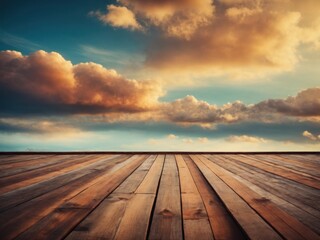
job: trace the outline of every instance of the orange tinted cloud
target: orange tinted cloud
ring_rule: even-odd
[[[105,68],[101,65],[94,63],[82,63],[74,65],[69,61],[65,60],[60,54],[54,52],[48,53],[44,51],[38,51],[28,56],[22,56],[21,53],[13,51],[5,51],[0,53],[0,81],[1,87],[4,92],[10,92],[18,96],[22,94],[26,98],[32,98],[40,104],[53,104],[52,108],[67,106],[72,109],[78,108],[81,113],[81,107],[87,107],[85,111],[90,112],[90,108],[97,109],[101,112],[111,112],[124,111],[128,112],[141,111],[146,109],[150,110],[158,103],[158,99],[163,93],[161,88],[157,83],[148,81],[140,81],[127,79],[120,75],[114,70]]]

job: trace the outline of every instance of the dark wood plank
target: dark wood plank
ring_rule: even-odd
[[[183,239],[183,230],[182,225],[181,206],[180,191],[178,171],[175,159],[173,155],[166,155],[163,171],[161,179],[154,212],[153,215],[148,238],[153,239],[176,240]]]

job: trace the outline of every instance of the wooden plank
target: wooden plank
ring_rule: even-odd
[[[320,190],[320,181],[316,177],[312,177],[311,175],[306,176],[306,174],[302,175],[303,174],[298,174],[294,172],[279,168],[275,166],[271,166],[265,163],[260,161],[256,161],[250,158],[240,157],[242,156],[238,156],[232,159],[239,161],[261,169],[270,173],[278,175],[296,182],[301,183],[306,185],[317,189]]]
[[[215,240],[239,240],[246,239],[246,237],[243,233],[242,230],[232,216],[224,206],[223,203],[203,176],[200,171],[192,160],[189,156],[184,156],[187,165],[191,173],[195,183],[200,193],[206,208],[209,219]]]
[[[163,155],[158,155],[156,160],[148,172],[144,180],[139,186],[135,192],[137,194],[156,194],[158,189],[159,180],[161,176],[164,163],[165,156]]]
[[[146,239],[152,208],[153,207],[159,183],[164,161],[164,155],[159,155],[156,160],[152,167],[138,188],[135,192],[134,196],[130,199],[124,215],[119,226],[115,239],[119,239],[120,240],[124,239],[129,240],[142,239]]]
[[[218,195],[230,212],[240,225],[250,239],[260,239],[262,235],[266,239],[282,239],[257,213],[241,198],[227,185],[208,168],[198,157],[194,155],[190,155],[193,160],[205,177],[210,184],[215,190]]]
[[[49,214],[36,224],[20,235],[18,239],[29,239],[36,235],[41,237],[38,238],[43,240],[42,236],[46,236],[46,239],[59,239],[63,238],[73,229],[116,188],[136,169],[143,163],[148,156],[144,155],[135,155],[124,163],[126,164],[118,164],[115,169],[115,171],[105,176],[97,182],[65,202]]]
[[[117,188],[130,193],[120,193],[117,191],[115,191],[111,194],[91,213],[67,236],[67,239],[113,239],[115,235],[121,220],[122,219],[126,209],[127,213],[128,205],[129,200],[135,195],[129,190],[133,188],[128,184],[128,181],[132,180],[135,182],[137,178],[135,173],[141,173],[141,170],[145,169],[146,170],[149,165],[150,159],[153,163],[155,156],[151,156],[133,173]],[[146,177],[143,175],[137,174],[141,177],[140,181],[145,181]],[[152,165],[151,170],[154,165],[161,159],[157,158],[156,162]],[[106,217],[111,216],[112,221]],[[135,207],[136,209],[140,210],[139,208]],[[149,175],[150,171],[146,174]],[[125,187],[129,186],[129,188]]]
[[[184,160],[181,155],[175,155],[177,163],[179,174],[181,191],[182,207],[183,218],[184,234],[184,238],[188,240],[192,240],[197,238],[200,234],[202,239],[213,239],[213,235],[206,210],[201,197],[192,177],[190,172]]]
[[[117,157],[107,157],[103,158],[99,161],[67,173],[63,175],[29,186],[4,194],[0,196],[0,212],[5,211],[17,205],[44,194],[69,183],[69,182],[79,178],[91,172],[92,169],[97,170],[101,170],[111,166],[116,160],[117,162]]]
[[[0,166],[0,178],[10,176],[24,172],[25,172],[37,169],[42,169],[46,167],[54,165],[68,160],[76,156],[64,155],[58,156],[59,155],[48,158],[44,158],[33,160],[28,161],[27,163],[23,162],[16,163],[21,165],[20,167],[14,166],[13,165],[15,164],[4,165],[6,166]],[[79,158],[87,157],[84,155],[80,156],[79,154]]]
[[[293,217],[280,209],[273,203],[268,199],[260,195],[234,178],[232,173],[217,165],[211,161],[202,156],[197,156],[203,163],[209,167],[211,171],[215,174],[231,188],[240,196],[256,211],[275,229],[286,239],[320,239],[320,237],[310,229],[301,223]]]
[[[320,174],[315,167],[309,168],[304,161],[298,163],[300,164],[295,164],[291,163],[276,155],[241,155],[241,156],[255,160],[259,159],[259,160],[274,166],[286,169],[303,175],[304,174],[310,175],[314,177],[317,177],[318,180],[320,180]],[[237,156],[235,155],[234,155],[232,156]]]
[[[54,190],[15,207],[1,214],[0,215],[0,230],[2,239],[10,239],[14,238],[32,226],[51,213],[62,204],[71,199],[90,187],[105,179],[110,177],[123,166],[132,162],[133,157],[129,155],[124,155],[113,163],[113,166],[109,166],[102,170],[98,170],[92,169],[90,173],[67,184]]]
[[[320,218],[320,211],[316,209],[320,207],[316,203],[319,196],[318,190],[310,187],[284,178],[267,172],[260,169],[244,163],[230,159],[226,156],[209,155],[208,157],[214,162],[232,172],[258,185],[262,188],[266,190],[304,210],[316,217]]]
[[[295,217],[298,220],[310,228],[319,235],[320,233],[320,223],[319,219],[300,208],[285,200],[280,198],[277,196],[264,189],[263,189],[254,183],[247,180],[243,178],[238,175],[234,174],[233,177],[247,186],[251,189],[259,194],[264,197],[269,199],[284,211]]]
[[[72,239],[76,240],[85,239],[113,239],[115,235],[121,220],[125,212],[126,208],[128,202],[132,196],[132,194],[123,194],[120,193],[116,194],[112,194],[105,199],[95,210],[91,213],[67,235],[66,240],[70,240]]]
[[[151,239],[163,239],[167,240],[174,239],[174,240],[183,239],[182,219],[181,212],[181,205],[180,192],[178,171],[175,159],[173,155],[166,155],[163,171],[161,179],[154,212],[153,215],[148,238]]]
[[[119,226],[116,234],[114,239],[123,240],[123,239],[130,240],[142,239],[146,239],[147,235],[148,227],[151,213],[155,198],[155,194],[134,194],[132,198],[130,199],[123,217]]]
[[[41,155],[10,155],[6,156],[0,155],[0,165],[4,165],[13,163],[18,162],[26,162],[30,160],[38,159],[43,158],[50,158],[57,155],[58,154],[43,154]]]
[[[149,170],[155,161],[156,159],[156,155],[152,155],[146,159],[143,164],[126,179],[114,192],[117,193],[134,193],[143,180],[144,178],[147,174]]]
[[[82,158],[78,159],[75,155],[75,159],[71,159],[61,164],[56,164],[52,166],[48,167],[25,172],[15,175],[7,177],[0,178],[0,195],[11,191],[50,179],[57,176],[65,174],[74,170],[82,168],[109,156],[112,158],[120,155],[101,155],[99,156],[89,156],[86,158]]]

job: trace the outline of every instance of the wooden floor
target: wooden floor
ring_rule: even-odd
[[[41,239],[118,239],[122,240],[133,239],[199,239],[320,239],[320,154],[314,154],[94,154],[51,154],[7,155],[1,154],[0,159],[0,239],[26,239],[30,240]]]

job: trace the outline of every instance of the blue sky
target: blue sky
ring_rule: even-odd
[[[80,1],[74,2],[46,1],[1,1],[0,28],[0,83],[1,87],[0,134],[0,150],[146,150],[239,150],[248,151],[271,150],[318,150],[320,145],[320,105],[319,98],[320,54],[319,1],[307,0],[306,5],[294,0],[287,2],[274,2],[249,0],[233,1],[179,1],[165,2],[137,0],[133,1]]]

